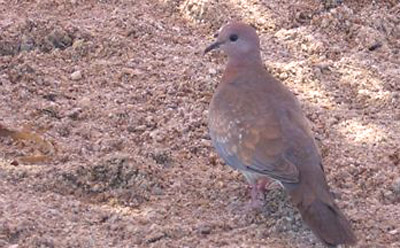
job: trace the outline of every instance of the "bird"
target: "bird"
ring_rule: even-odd
[[[216,36],[216,40],[204,50],[204,54],[208,53],[213,50],[220,49],[227,55],[227,63],[222,78],[215,91],[210,103],[208,117],[208,127],[212,143],[220,157],[230,166],[242,173],[252,188],[252,200],[255,201],[257,196],[270,181],[277,181],[285,189],[292,203],[299,211],[303,220],[320,240],[328,247],[336,246],[341,244],[350,245],[356,244],[357,240],[349,221],[335,203],[327,181],[322,163],[322,159],[307,119],[303,113],[299,102],[293,93],[282,83],[270,74],[264,67],[261,56],[260,47],[260,40],[256,31],[252,26],[242,22],[232,21],[222,27],[220,31]]]

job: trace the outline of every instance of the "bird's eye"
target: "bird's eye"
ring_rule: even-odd
[[[238,35],[234,34],[232,34],[232,36],[231,34],[229,38],[230,40],[230,41],[234,42],[238,40]]]

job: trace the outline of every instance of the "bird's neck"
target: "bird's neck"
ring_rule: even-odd
[[[261,58],[261,56],[253,56],[255,57],[243,58],[229,58],[228,61],[223,77],[223,82],[230,82],[236,78],[240,73],[240,75],[244,75],[248,73],[242,73],[244,72],[248,72],[250,73],[257,70],[264,70],[263,64]]]

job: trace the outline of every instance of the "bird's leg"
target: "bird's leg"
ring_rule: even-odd
[[[262,203],[263,203],[259,196],[260,196],[260,191],[257,185],[257,184],[249,186],[251,187],[251,199],[249,204],[248,205],[248,209],[251,210],[256,209],[260,209],[262,207]]]
[[[256,182],[250,186],[251,188],[251,200],[248,207],[250,209],[259,209],[262,207],[264,199],[264,195],[271,184],[272,183],[270,179],[266,178],[263,178],[256,180]]]
[[[279,188],[279,184],[275,183],[275,181],[269,178],[265,177],[257,179],[250,184],[251,191],[250,192],[251,196],[251,200],[247,207],[247,209],[251,210],[256,209],[261,209],[262,206],[265,199],[265,195],[267,192],[276,188]]]

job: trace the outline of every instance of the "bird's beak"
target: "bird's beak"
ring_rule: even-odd
[[[217,41],[215,42],[210,45],[204,50],[204,54],[205,54],[214,49],[219,48],[220,45],[224,43],[222,42]]]

